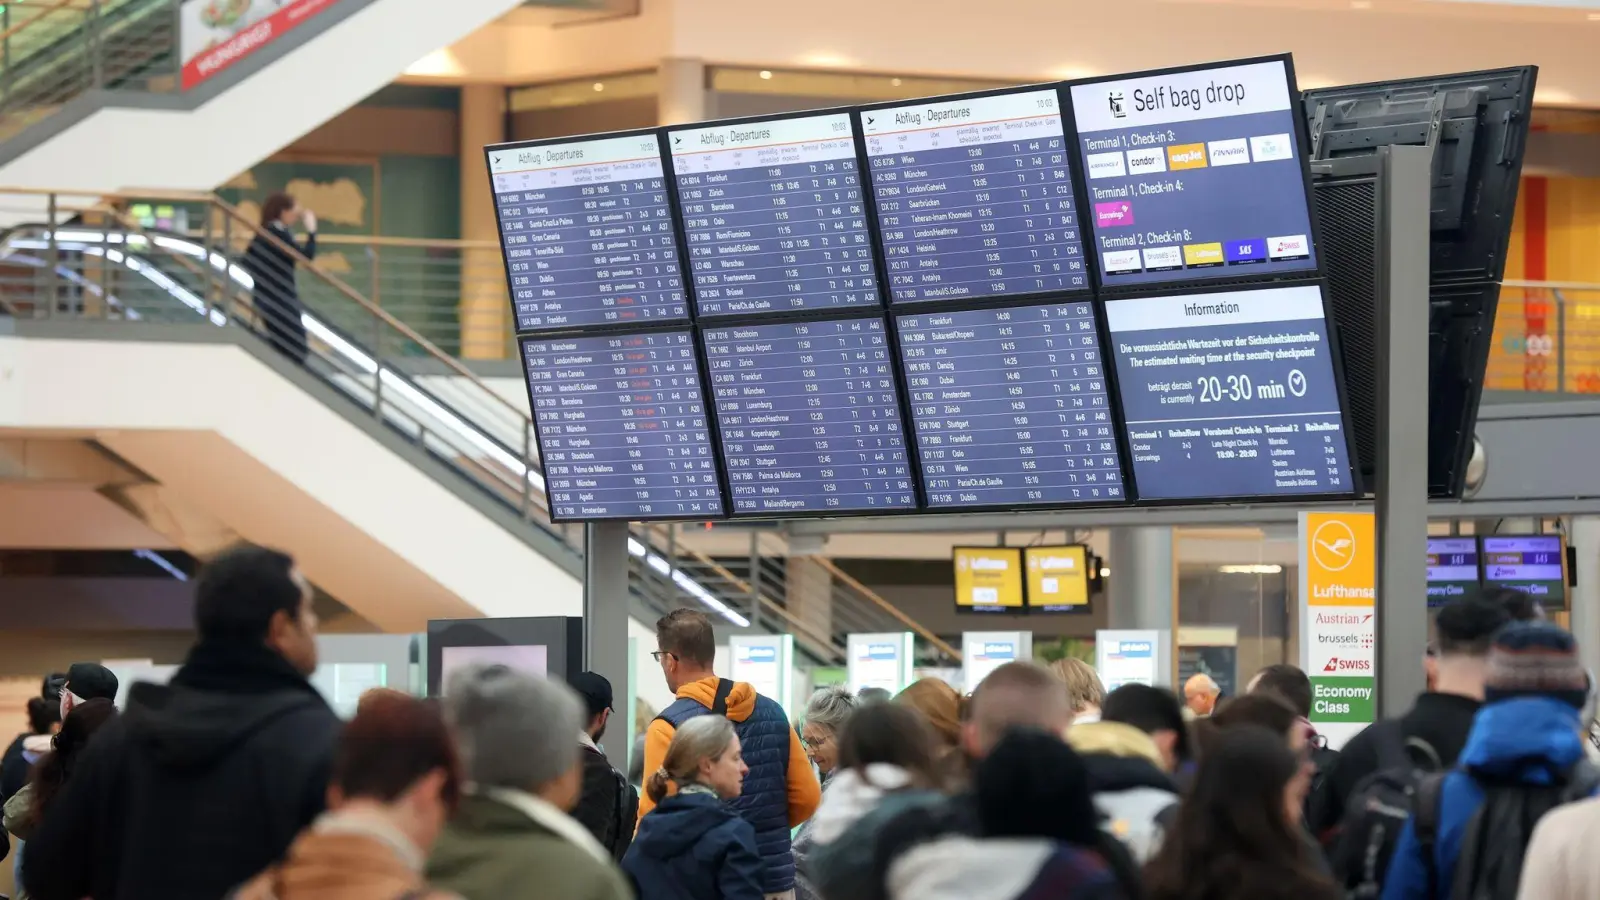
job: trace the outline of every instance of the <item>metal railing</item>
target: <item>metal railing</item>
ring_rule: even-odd
[[[44,3],[0,4],[0,140],[8,139],[49,115],[74,98],[90,90],[132,90],[162,93],[177,91],[180,87],[177,18],[180,0],[48,0]]]
[[[1542,393],[1600,394],[1600,284],[1517,281],[1506,281],[1500,295],[1485,382],[1486,390]]]
[[[0,312],[24,319],[60,318],[202,324],[247,329],[332,387],[356,407],[470,481],[474,486],[581,555],[582,529],[550,523],[532,425],[522,407],[502,396],[453,356],[274,233],[263,230],[225,202],[205,194],[168,194],[156,199],[203,209],[205,226],[200,234],[171,234],[143,229],[126,214],[127,207],[152,197],[87,195],[53,191],[0,190],[0,214],[46,206],[45,222],[13,228],[0,235]],[[840,662],[847,631],[916,629],[942,654],[951,649],[872,592],[844,577],[830,577],[831,621],[807,622],[792,609],[794,598],[776,580],[781,553],[770,553],[742,578],[699,552],[675,546],[664,528],[633,527],[629,548],[633,591],[658,611],[692,600],[719,613],[735,625],[755,624],[795,634],[800,648],[821,662]],[[440,377],[412,375],[422,369]]]

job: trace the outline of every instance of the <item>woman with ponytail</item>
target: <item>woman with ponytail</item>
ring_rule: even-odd
[[[646,775],[645,791],[656,806],[642,818],[634,840],[621,865],[634,882],[639,900],[762,900],[763,864],[756,847],[755,830],[724,802],[739,797],[747,770],[742,758],[740,742],[730,721],[723,716],[707,714],[689,720],[676,729],[660,770]]]

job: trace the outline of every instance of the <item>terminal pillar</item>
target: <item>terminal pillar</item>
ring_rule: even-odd
[[[483,147],[505,140],[505,87],[494,84],[471,84],[462,86],[459,117],[460,155],[461,238],[468,242],[485,242],[485,246],[475,247],[469,245],[460,250],[460,355],[467,359],[503,359],[508,353],[510,334],[508,317],[510,309],[504,267],[499,247],[496,213]]]
[[[1171,631],[1175,626],[1176,586],[1176,564],[1173,529],[1169,527],[1131,526],[1111,529],[1108,561],[1110,565],[1108,627],[1115,629],[1152,629]]]
[[[810,557],[796,556],[787,558],[786,601],[788,612],[799,623],[797,629],[814,642],[831,640],[832,632],[832,607],[833,587],[832,576],[828,569]]]
[[[1593,672],[1600,672],[1600,517],[1584,516],[1571,519],[1570,535],[1576,561],[1576,583],[1571,594],[1570,621],[1571,630],[1578,643],[1580,658],[1586,668]]]
[[[585,562],[583,604],[584,669],[605,676],[612,686],[614,699],[620,698],[619,714],[626,715],[632,708],[632,682],[630,678],[629,635],[629,527],[627,522],[598,522],[585,525]],[[631,747],[614,741],[606,749],[606,754],[614,766],[625,768]],[[622,734],[629,729],[625,725],[613,733]]]
[[[659,88],[658,99],[658,118],[661,126],[703,121],[709,118],[706,65],[703,60],[691,58],[667,58],[660,61],[658,73]]]

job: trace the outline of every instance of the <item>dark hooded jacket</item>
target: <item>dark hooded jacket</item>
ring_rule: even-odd
[[[766,867],[758,852],[754,827],[710,792],[692,790],[668,797],[641,819],[640,827],[621,865],[635,884],[639,900],[763,900],[763,880]]]
[[[97,735],[73,775],[28,843],[21,877],[35,900],[144,900],[216,900],[283,856],[295,835],[321,812],[340,722],[313,687],[280,656],[261,645],[198,644],[168,686],[138,683],[130,691],[126,714],[108,723]]]

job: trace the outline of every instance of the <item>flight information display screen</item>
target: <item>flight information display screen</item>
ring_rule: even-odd
[[[1477,539],[1473,537],[1456,537],[1452,538],[1429,538],[1426,545],[1427,551],[1426,590],[1428,607],[1440,606],[1453,600],[1478,596],[1481,591]]]
[[[861,116],[893,303],[1088,289],[1089,285],[1057,93],[1052,88],[862,111]]]
[[[605,324],[640,324],[688,319],[660,150],[653,133],[523,147],[491,147],[489,162],[517,332]]]
[[[1193,500],[1353,493],[1347,441],[1319,284],[1212,293],[1112,300],[1105,304],[1135,482],[1140,500]]]
[[[1567,582],[1565,572],[1566,553],[1562,538],[1558,535],[1524,535],[1520,536],[1482,536],[1485,584],[1521,590],[1537,598],[1546,609],[1560,609],[1566,606]]]
[[[876,276],[850,118],[848,112],[734,124],[712,123],[668,133],[694,279],[697,310],[702,317],[877,305]]]
[[[708,328],[703,331],[734,515],[914,510],[916,504],[885,324],[881,317]]]
[[[1091,303],[1083,302],[899,316],[897,322],[925,490],[930,507],[1005,506],[1122,502],[1125,498],[1105,372]]]
[[[1071,86],[1073,115],[1088,194],[1084,199],[1104,287],[1313,271],[1316,267],[1308,196],[1294,92],[1286,59],[1169,73],[1155,73]]]
[[[711,518],[721,516],[723,509],[692,335],[686,331],[523,340],[522,346],[552,520]]]

